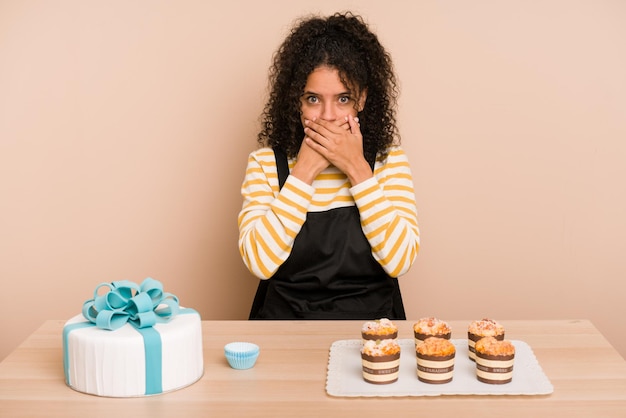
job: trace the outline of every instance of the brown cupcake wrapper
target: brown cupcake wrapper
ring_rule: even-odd
[[[381,385],[394,383],[394,382],[398,381],[398,377],[396,377],[390,380],[384,381],[376,381],[370,380],[365,377],[364,376],[364,381],[371,384],[376,384]]]
[[[362,339],[367,340],[371,340],[375,341],[378,340],[393,339],[397,339],[398,335],[398,334],[397,330],[396,332],[389,334],[375,334],[361,333],[362,337]]]
[[[418,375],[418,380],[425,383],[432,384],[443,384],[451,382],[453,379],[454,378],[450,378],[442,380],[436,380],[426,379],[419,376]]]
[[[477,357],[488,360],[499,361],[506,361],[513,360],[515,356],[514,354],[510,355],[491,355],[483,353],[480,352],[475,350],[474,353],[475,353]]]
[[[514,366],[506,367],[489,367],[483,366],[477,363],[476,366],[477,370],[478,370],[489,373],[493,373],[498,374],[496,373],[504,374],[513,372]]]
[[[498,380],[482,378],[483,377],[478,376],[477,379],[481,382],[489,384],[504,384],[508,383],[512,381],[512,378],[510,378],[502,380]]]
[[[387,375],[391,375],[399,372],[399,366],[391,367],[393,368],[381,369],[373,369],[363,366],[362,368],[363,372],[364,372],[371,375],[377,375],[382,376]]]
[[[436,368],[430,367],[426,367],[420,366],[419,363],[417,366],[417,370],[427,373],[432,374],[442,374],[449,373],[454,371],[454,365],[453,365],[449,367]]]
[[[487,336],[484,335],[474,334],[468,331],[468,340],[475,342]],[[506,333],[502,333],[502,334],[495,335],[493,336],[496,340],[500,340],[500,341],[504,340],[505,334]]]
[[[377,356],[373,356],[362,353],[361,356],[363,360],[366,360],[372,362],[387,362],[397,360],[400,358],[400,351],[399,353],[391,355]]]
[[[449,360],[455,358],[455,357],[456,352],[450,355],[442,356],[428,355],[424,355],[417,352],[416,353],[417,358],[425,360],[436,361],[444,361]]]
[[[477,378],[480,382],[490,384],[505,384],[512,381],[512,375],[514,368],[512,361],[514,361],[514,355],[489,355],[475,351],[476,370]],[[482,360],[490,362],[489,365],[481,364]],[[501,368],[498,364],[502,364]]]
[[[414,338],[421,341],[425,340],[427,338],[432,337],[441,338],[449,340],[451,337],[451,332],[444,334],[428,334],[418,333],[414,331]]]

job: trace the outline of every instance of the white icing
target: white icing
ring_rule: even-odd
[[[128,323],[115,331],[103,330],[96,327],[73,329],[68,335],[68,385],[78,391],[100,396],[115,397],[127,397],[142,396],[146,393],[144,340],[140,333]],[[190,385],[199,379],[203,373],[202,331],[200,316],[196,313],[186,313],[178,315],[166,324],[155,324],[154,329],[160,334],[162,351],[162,392],[172,391]],[[67,321],[66,325],[82,322],[86,322],[85,318],[80,314]]]

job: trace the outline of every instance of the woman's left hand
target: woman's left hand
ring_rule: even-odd
[[[347,175],[352,185],[353,186],[371,177],[372,171],[363,154],[363,139],[358,121],[358,119],[350,115],[346,118],[350,129],[346,129],[336,123],[319,119],[305,121],[305,132],[307,144],[309,146],[327,159],[332,164]]]

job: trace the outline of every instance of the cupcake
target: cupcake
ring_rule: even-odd
[[[484,319],[471,322],[468,327],[468,342],[469,356],[470,360],[475,361],[475,342],[484,337],[493,337],[499,340],[504,340],[505,330],[503,326],[494,320],[485,318]]]
[[[419,319],[413,326],[415,343],[416,347],[420,345],[426,338],[433,337],[441,338],[449,340],[451,337],[451,328],[445,321],[432,317]]]
[[[456,350],[454,344],[450,341],[446,339],[434,337],[428,337],[416,348],[417,368],[417,376],[420,381],[432,384],[441,384],[450,382],[453,378],[454,362]]]
[[[507,340],[498,340],[493,337],[485,337],[476,342],[475,349],[476,374],[478,380],[484,383],[495,384],[503,384],[511,382],[513,374],[513,369],[515,352],[515,348],[511,342]]]
[[[362,326],[361,331],[363,342],[370,340],[374,340],[397,339],[398,333],[398,328],[392,321],[386,318],[382,318],[374,321],[365,322]]]
[[[362,372],[364,380],[369,383],[378,384],[387,384],[392,383],[398,380],[401,348],[395,339],[386,339],[384,340],[367,340],[363,345],[361,349],[362,365]]]

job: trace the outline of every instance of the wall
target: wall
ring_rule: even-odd
[[[401,281],[409,318],[432,315],[447,319],[589,318],[626,357],[626,336],[623,331],[625,281],[626,177],[626,2],[617,0],[477,1],[274,1],[269,8],[265,2],[233,0],[218,5],[205,1],[41,1],[1,0],[0,7],[0,285],[1,359],[47,319],[65,319],[77,314],[98,283],[124,279],[139,281],[148,276],[158,279],[186,305],[197,308],[205,319],[245,319],[257,283],[238,258],[236,217],[241,204],[239,192],[248,153],[254,149],[259,116],[265,97],[265,80],[271,55],[295,17],[311,12],[353,9],[366,17],[394,57],[402,87],[399,115],[404,145],[412,162],[424,245],[415,266]]]

